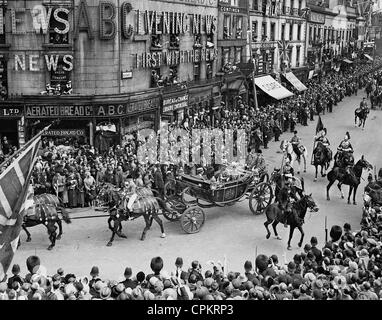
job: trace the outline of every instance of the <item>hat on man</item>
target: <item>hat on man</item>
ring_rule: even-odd
[[[99,268],[97,266],[93,266],[90,272],[90,275],[93,277],[95,277],[99,275]]]
[[[132,274],[132,269],[130,267],[126,267],[124,272],[124,276],[126,277],[130,277]]]

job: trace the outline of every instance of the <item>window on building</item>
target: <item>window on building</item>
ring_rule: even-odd
[[[326,27],[324,27],[323,34],[324,44],[326,42],[327,38],[327,31]]]
[[[309,25],[309,31],[308,40],[310,45],[312,42],[312,35],[313,37],[312,32],[312,26]]]
[[[4,44],[6,43],[5,28],[6,24],[5,26],[5,8],[3,8],[3,15],[2,19],[3,23],[3,32],[4,30],[3,34],[0,34],[0,44]]]
[[[271,24],[270,35],[270,40],[273,41],[275,40],[275,32],[276,24],[272,22]]]
[[[8,91],[7,72],[7,62],[4,55],[0,54],[0,101],[6,100],[8,96]]]
[[[235,53],[235,64],[240,64],[242,61],[242,48],[236,48]]]
[[[297,28],[297,40],[298,40],[300,41],[302,37],[301,35],[302,31],[302,26],[300,23]]]
[[[236,16],[236,21],[235,25],[236,33],[236,39],[242,39],[243,37],[243,17],[241,16]]]
[[[56,71],[52,69],[50,72],[50,83],[52,87],[59,88],[60,93],[61,92],[65,92],[63,91],[67,90],[67,85],[70,80],[70,72],[64,70],[65,65],[61,56],[58,60]]]
[[[281,29],[281,40],[286,40],[285,37],[285,29],[286,25],[284,24],[282,24]]]
[[[231,37],[231,15],[224,15],[223,28],[223,39],[230,39]]]
[[[180,45],[180,38],[178,34],[171,34],[170,37],[169,47],[172,49],[174,49],[178,50]]]
[[[256,11],[260,10],[259,9],[259,0],[252,0],[252,9]]]
[[[50,20],[49,31],[49,43],[52,44],[69,44],[69,33],[63,34],[56,33],[54,29],[57,28],[61,31],[63,27],[62,23],[57,22],[52,13]],[[57,16],[67,21],[68,21],[68,14],[64,12],[60,11]]]
[[[222,66],[223,70],[224,68],[230,61],[230,49],[228,48],[224,48],[222,52]]]
[[[301,14],[301,12],[300,12],[303,8],[302,7],[302,0],[299,0],[298,9],[299,9],[299,14]]]
[[[268,23],[264,22],[262,24],[261,34],[263,42],[264,41],[267,39],[267,24]]]
[[[213,64],[212,62],[208,62],[207,64],[206,62],[206,78],[208,79],[212,79],[213,75]]]
[[[199,81],[201,77],[201,64],[199,63],[194,63],[193,72],[194,77],[194,81]]]
[[[258,28],[257,21],[252,21],[252,41],[257,41],[258,39]]]
[[[152,68],[151,71],[151,87],[153,88],[162,87],[164,86],[164,82],[162,77],[161,75],[160,68]]]
[[[296,67],[299,67],[300,65],[300,55],[301,49],[300,51],[300,46],[297,46],[296,49]]]
[[[289,24],[289,40],[293,40],[293,24]]]

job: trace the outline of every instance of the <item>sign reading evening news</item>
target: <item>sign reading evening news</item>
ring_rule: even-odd
[[[67,34],[73,29],[74,38],[78,38],[80,32],[86,32],[89,40],[93,40],[98,33],[100,40],[114,40],[119,33],[122,39],[131,39],[133,35],[186,35],[216,34],[217,30],[217,15],[195,13],[168,11],[133,10],[132,6],[128,1],[122,2],[119,8],[111,1],[99,1],[98,14],[88,8],[88,0],[81,0],[76,8],[73,23],[69,16],[70,10],[65,7],[46,7],[41,4],[31,8],[15,7],[8,8],[0,7],[0,35],[5,34],[4,25],[12,25],[11,32],[12,36],[24,35],[32,31],[39,35],[45,36],[50,28],[50,21],[55,20],[54,32],[58,34]],[[14,55],[14,70],[19,71],[41,71],[45,65],[48,71],[56,71],[58,61],[63,61],[63,72],[73,71],[73,63],[74,59],[72,55],[26,54],[21,52]],[[217,4],[215,0],[169,0],[169,2],[210,6]],[[197,53],[191,52],[184,52],[184,63],[196,62]],[[217,51],[206,50],[200,56],[209,62]],[[136,66],[149,67],[147,63],[136,62]],[[142,61],[153,60],[150,56],[143,55]],[[165,57],[159,65],[163,65],[172,58]],[[94,25],[99,25],[99,30],[94,30]],[[120,26],[122,32],[117,32]],[[93,20],[98,19],[97,24]],[[33,22],[28,25],[29,20]]]

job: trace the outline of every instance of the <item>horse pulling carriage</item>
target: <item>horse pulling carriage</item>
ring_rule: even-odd
[[[165,203],[173,209],[163,212],[164,217],[171,221],[179,221],[184,232],[191,234],[199,232],[205,222],[205,214],[203,209],[215,207],[223,207],[233,205],[248,198],[250,211],[254,214],[260,214],[270,205],[273,199],[273,192],[271,184],[268,181],[268,175],[265,173],[260,173],[256,170],[252,171],[243,171],[237,176],[231,176],[225,181],[217,182],[204,180],[193,176],[182,174],[175,178],[168,181],[165,186]]]

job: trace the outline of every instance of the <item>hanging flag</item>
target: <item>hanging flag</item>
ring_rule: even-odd
[[[324,126],[321,119],[321,118],[320,114],[319,116],[316,128],[316,134],[317,134],[322,130],[324,129]]]
[[[21,227],[23,222],[23,218],[26,210],[30,204],[28,200],[28,193],[31,194],[30,180],[40,144],[42,134],[51,126],[49,126],[36,136],[20,150],[16,154],[13,158],[11,164],[0,174],[0,281],[3,280],[11,263],[18,244]]]

